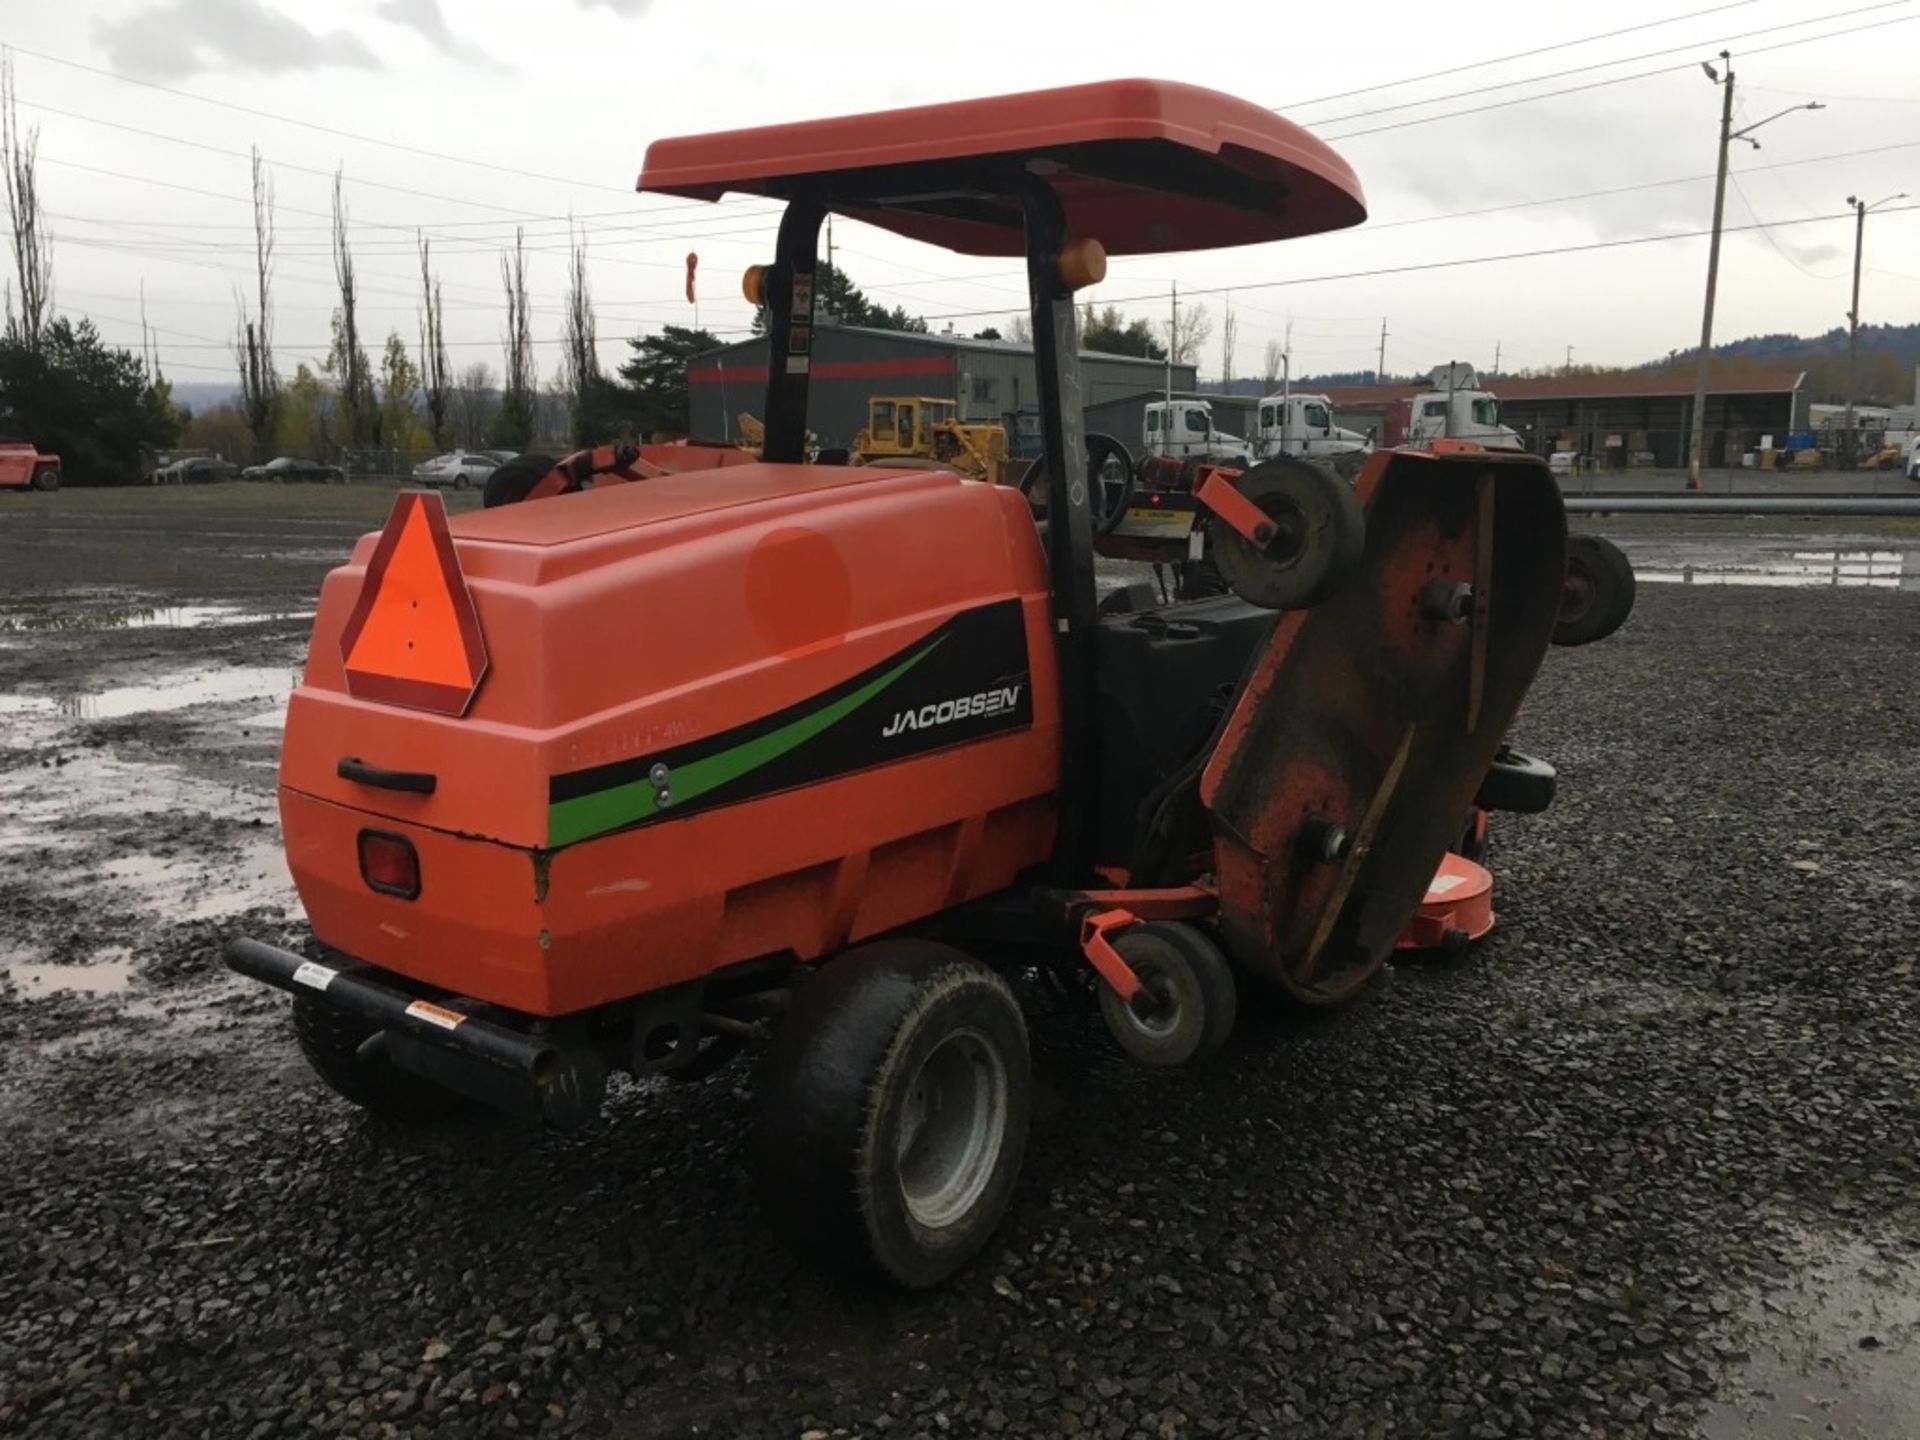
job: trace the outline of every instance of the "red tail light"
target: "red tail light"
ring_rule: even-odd
[[[421,886],[418,858],[412,843],[403,836],[374,830],[362,830],[357,837],[360,872],[365,883],[374,891],[411,900],[419,895]]]

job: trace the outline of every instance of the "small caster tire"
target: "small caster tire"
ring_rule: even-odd
[[[1273,523],[1275,533],[1261,546],[1216,517],[1210,521],[1212,557],[1227,585],[1247,603],[1277,611],[1309,608],[1331,597],[1361,565],[1365,542],[1365,516],[1351,485],[1323,466],[1293,457],[1280,457],[1258,463],[1233,482]]]
[[[1238,997],[1235,976],[1220,947],[1197,928],[1177,922],[1149,922],[1122,933],[1112,944],[1143,984],[1143,995],[1129,1003],[1103,983],[1098,994],[1102,1017],[1122,1051],[1137,1062],[1161,1068],[1190,1064],[1217,1052],[1230,1036],[1237,1015]]]
[[[1610,636],[1624,624],[1634,607],[1636,586],[1631,562],[1615,544],[1595,535],[1575,535],[1568,538],[1566,572],[1561,601],[1552,634],[1552,643],[1561,647],[1590,644]]]

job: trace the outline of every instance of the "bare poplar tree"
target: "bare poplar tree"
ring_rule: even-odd
[[[515,249],[501,258],[501,274],[508,307],[508,325],[505,341],[506,376],[500,408],[493,421],[493,435],[502,446],[524,447],[532,440],[536,377],[532,351],[523,230],[517,226]]]
[[[444,335],[443,306],[440,281],[431,273],[430,246],[423,234],[417,233],[423,291],[423,309],[421,318],[422,385],[433,445],[437,452],[446,446],[451,388],[451,372]]]
[[[1237,320],[1229,300],[1224,304],[1221,330],[1222,338],[1222,356],[1221,379],[1230,389],[1234,376],[1235,351],[1237,335]]]
[[[139,283],[139,304],[142,339],[142,364],[149,386],[153,386],[161,376],[157,352],[148,322],[144,296],[144,277]]]
[[[595,439],[589,413],[593,388],[600,375],[597,356],[595,319],[585,265],[586,243],[584,231],[573,237],[570,223],[571,247],[563,345],[563,388],[568,398],[573,436],[576,444],[591,444]]]
[[[38,125],[23,135],[19,126],[10,52],[0,60],[0,162],[4,168],[10,223],[10,239],[21,303],[16,317],[10,292],[5,315],[8,332],[21,338],[30,349],[38,350],[52,304],[53,276],[49,237],[42,224],[37,187]]]
[[[251,434],[256,460],[265,460],[273,448],[280,410],[280,387],[272,351],[271,277],[274,246],[274,187],[256,146],[252,151],[252,194],[256,257],[254,311],[247,297],[235,288],[239,317],[234,353],[240,371],[241,412]]]
[[[487,438],[498,404],[493,372],[485,362],[474,362],[458,373],[452,392],[453,410],[461,445],[469,449],[479,448]]]
[[[1168,340],[1168,348],[1172,361],[1177,364],[1196,363],[1201,350],[1213,333],[1213,321],[1204,303],[1181,307],[1174,318],[1165,323]]]
[[[1285,349],[1279,341],[1269,339],[1265,347],[1262,375],[1265,389],[1270,391],[1281,375],[1284,363]]]
[[[356,447],[379,443],[380,416],[367,359],[361,345],[357,322],[357,285],[348,240],[348,214],[343,193],[343,169],[336,171],[333,190],[333,260],[341,302],[335,316],[334,359],[349,443]]]

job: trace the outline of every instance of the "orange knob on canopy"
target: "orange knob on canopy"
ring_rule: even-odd
[[[744,273],[742,283],[743,294],[749,303],[759,306],[765,303],[764,295],[765,291],[764,279],[766,269],[765,265],[750,265]]]
[[[1057,264],[1060,278],[1069,289],[1076,291],[1098,283],[1105,279],[1107,271],[1106,251],[1100,241],[1089,237],[1070,242],[1062,248]]]
[[[698,256],[696,252],[688,252],[686,259],[686,276],[685,291],[687,302],[691,304],[696,302],[695,279],[698,262]]]

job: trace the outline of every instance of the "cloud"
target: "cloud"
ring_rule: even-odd
[[[634,18],[645,12],[652,0],[576,0],[584,8],[604,7],[625,18]]]
[[[97,21],[94,34],[114,69],[122,73],[180,78],[203,70],[222,69],[270,74],[333,66],[367,69],[382,69],[379,59],[361,39],[343,30],[316,32],[255,0],[163,0],[116,23]]]
[[[437,0],[384,0],[377,8],[377,14],[390,22],[415,30],[437,49],[450,57],[495,69],[502,67],[477,46],[456,35],[448,23]]]

